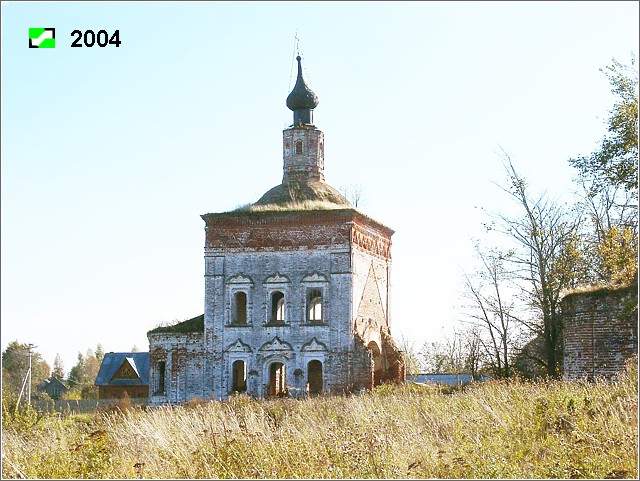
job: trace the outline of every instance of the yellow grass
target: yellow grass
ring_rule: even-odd
[[[618,383],[589,383],[550,381],[531,383],[521,381],[486,382],[449,395],[434,387],[412,386],[397,388],[386,386],[364,396],[256,401],[239,395],[226,402],[193,402],[185,406],[66,417],[49,417],[31,428],[16,421],[3,427],[2,472],[4,478],[371,478],[634,478],[638,477],[638,388],[637,367],[633,364]]]

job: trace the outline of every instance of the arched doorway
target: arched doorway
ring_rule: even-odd
[[[286,368],[284,364],[280,362],[275,362],[270,365],[269,372],[269,381],[268,394],[271,396],[282,396],[286,395]]]
[[[373,363],[372,368],[372,387],[379,386],[382,382],[383,368],[382,361],[382,357],[380,349],[375,341],[371,341],[367,347],[371,354]]]
[[[323,391],[323,366],[321,362],[317,360],[313,360],[308,363],[307,368],[307,390],[308,394],[313,395],[321,394]]]
[[[232,390],[235,392],[246,392],[247,388],[246,362],[240,360],[236,360],[232,366]]]

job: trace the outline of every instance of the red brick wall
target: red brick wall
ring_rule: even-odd
[[[637,353],[638,348],[637,285],[619,289],[603,289],[591,292],[575,293],[565,296],[562,301],[562,307],[564,323],[563,337],[564,345],[564,377],[570,379],[593,378],[602,377],[610,379],[623,369],[625,361]]]

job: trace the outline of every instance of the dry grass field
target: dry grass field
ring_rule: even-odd
[[[15,416],[3,409],[2,478],[522,478],[638,478],[638,374],[633,362],[618,382],[610,383],[490,381],[448,394],[435,386],[382,387],[374,392],[359,396],[256,400],[237,395],[228,402],[193,401],[184,406],[150,409],[125,409],[85,415],[35,417],[34,412]]]

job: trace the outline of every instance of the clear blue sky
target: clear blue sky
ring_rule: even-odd
[[[508,199],[494,183],[504,180],[499,151],[504,148],[535,191],[568,200],[574,187],[568,158],[593,151],[605,131],[605,120],[613,102],[608,82],[600,71],[613,57],[627,64],[638,46],[638,2],[232,2],[154,3],[2,2],[2,128],[1,331],[3,350],[11,340],[35,343],[50,365],[59,352],[68,371],[78,354],[101,343],[106,351],[147,350],[146,332],[161,321],[186,319],[203,313],[204,213],[221,212],[255,200],[282,180],[282,130],[292,122],[284,101],[292,85],[294,37],[298,31],[306,78],[321,100],[313,119],[325,135],[326,181],[337,188],[357,183],[363,190],[362,211],[396,230],[392,251],[392,334],[421,342],[441,338],[460,316],[462,272],[473,270],[473,238],[482,238],[483,209],[509,211]],[[72,30],[120,30],[121,47],[70,48]],[[55,27],[56,49],[28,49],[29,27]]]

